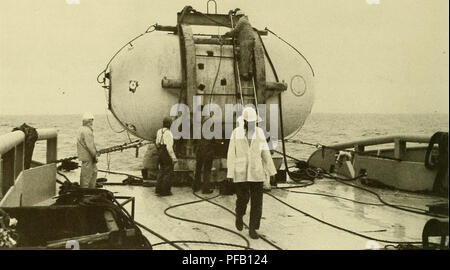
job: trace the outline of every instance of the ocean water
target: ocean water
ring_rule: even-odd
[[[449,116],[445,114],[343,114],[316,113],[311,114],[300,131],[292,138],[313,143],[318,143],[326,145],[364,138],[396,134],[414,134],[431,136],[436,131],[449,131]],[[11,131],[15,127],[19,126],[24,122],[36,128],[54,128],[58,130],[58,159],[76,155],[76,134],[81,122],[79,115],[21,115],[9,116],[0,116],[0,136]],[[122,127],[109,115],[109,125],[107,115],[97,115],[94,125],[95,139],[98,149],[104,148],[125,143],[138,138],[123,132],[118,134],[112,130],[120,131]],[[140,149],[138,159],[134,149],[127,150],[100,156],[98,167],[102,169],[108,168],[113,171],[139,171],[142,167],[142,158],[146,150],[144,146]],[[313,147],[299,144],[287,143],[287,154],[300,159],[307,159],[312,152],[317,150]],[[41,141],[36,144],[33,160],[45,162],[45,142]]]

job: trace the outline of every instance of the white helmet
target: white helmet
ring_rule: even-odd
[[[245,15],[244,11],[239,9],[235,14],[237,16],[245,16]]]
[[[81,119],[86,120],[94,120],[94,118],[93,114],[89,112],[85,112],[83,115],[83,118]]]
[[[245,107],[242,113],[242,118],[248,122],[256,122],[254,121],[261,122],[262,120],[262,119],[252,107]]]

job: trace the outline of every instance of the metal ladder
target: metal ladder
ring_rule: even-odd
[[[255,84],[254,80],[254,76],[252,75],[251,81],[252,85],[251,87],[242,87],[242,84],[240,76],[239,66],[236,60],[236,56],[235,49],[236,47],[234,38],[232,39],[233,47],[233,63],[235,79],[237,82],[237,87],[239,90],[240,97],[242,106],[244,106],[244,100],[243,89],[252,89],[253,93],[253,97],[248,97],[247,95],[247,99],[253,99],[253,103],[254,103],[256,110],[259,116],[258,107],[258,102]],[[234,29],[233,19],[232,14],[230,14],[230,18],[232,29]]]

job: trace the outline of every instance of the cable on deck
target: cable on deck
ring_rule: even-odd
[[[265,192],[265,194],[281,203],[286,206],[296,211],[301,213],[306,216],[311,218],[321,223],[329,226],[336,229],[352,234],[369,240],[373,240],[379,242],[397,244],[420,244],[423,242],[419,241],[395,241],[380,239],[372,237],[362,234],[356,232],[336,225],[323,220],[316,217],[304,211],[297,208],[273,195],[269,193]]]
[[[209,200],[213,199],[214,198],[209,199],[202,197],[194,192],[193,194],[197,197],[200,198],[204,199],[208,202],[221,208],[227,211],[233,215],[236,216],[235,212],[218,203],[216,203]],[[270,245],[278,250],[283,250],[283,249],[272,242],[268,240],[263,236],[259,234],[259,237],[264,241]],[[245,222],[244,224],[247,229],[248,227],[248,226]]]
[[[250,243],[247,238],[240,234],[230,229],[217,225],[210,223],[184,218],[169,214],[168,211],[175,208],[205,201],[207,200],[203,197],[202,199],[183,203],[175,205],[169,207],[164,210],[164,214],[172,218],[187,222],[199,224],[214,227],[229,232],[238,236],[243,239],[246,243],[246,249],[250,249]],[[217,197],[221,195],[217,195],[208,199],[212,199]]]

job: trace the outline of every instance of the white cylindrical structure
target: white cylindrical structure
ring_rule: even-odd
[[[163,118],[169,116],[171,107],[179,102],[179,89],[166,89],[162,87],[162,80],[167,78],[173,81],[182,81],[182,74],[179,37],[171,33],[155,31],[139,38],[119,52],[110,65],[110,109],[114,115],[125,128],[133,134],[144,139],[151,140],[155,138],[156,131],[161,127]],[[302,127],[311,110],[314,99],[314,88],[312,71],[306,61],[291,48],[273,35],[262,36],[263,41],[277,73],[280,82],[284,81],[287,85],[287,90],[282,92],[282,107],[285,137],[291,134]],[[199,66],[197,71],[198,75],[210,68],[210,72],[214,75],[218,66],[218,45],[196,45],[197,54],[205,55],[197,59],[197,64],[201,61],[205,67]],[[228,76],[233,76],[232,59],[222,59],[221,72],[227,72]],[[274,74],[266,56],[265,63],[266,82],[276,82]],[[278,105],[278,96],[274,95],[268,98],[265,102],[270,109],[270,104]],[[227,47],[223,46],[223,53],[231,53],[231,46]],[[205,57],[208,50],[214,51],[214,57]],[[216,87],[223,87],[219,77]],[[266,111],[266,119],[270,119],[270,112]],[[227,87],[235,87],[229,81]],[[204,96],[204,100],[208,100],[209,96]],[[211,90],[205,89],[206,94]],[[199,85],[203,82],[198,80]]]

